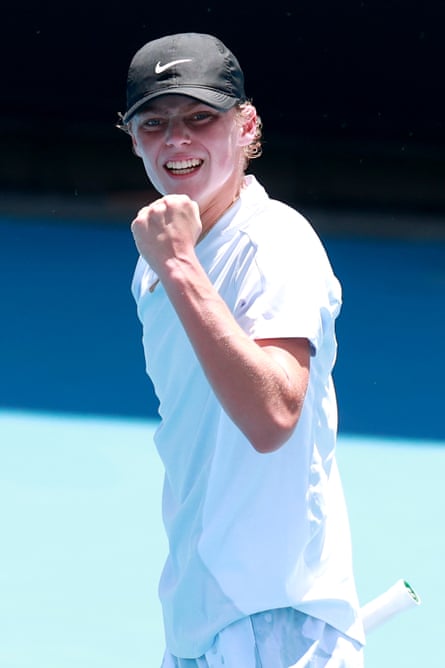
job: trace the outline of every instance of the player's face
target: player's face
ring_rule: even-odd
[[[235,109],[224,112],[220,112],[209,106],[186,96],[178,95],[165,95],[154,101],[132,120],[130,129],[135,153],[142,158],[147,175],[154,186],[162,195],[171,194],[186,194],[198,203],[201,209],[207,206],[218,198],[234,196],[233,189],[237,190],[243,171],[244,157],[243,150],[246,140]]]

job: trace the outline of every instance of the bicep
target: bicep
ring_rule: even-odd
[[[256,342],[282,369],[287,377],[291,386],[296,388],[299,393],[305,393],[309,379],[310,361],[310,344],[307,338],[275,338],[273,339],[257,339]]]

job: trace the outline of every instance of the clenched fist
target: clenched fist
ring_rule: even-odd
[[[186,195],[171,194],[161,198],[140,210],[130,226],[138,251],[161,279],[164,270],[171,259],[184,257],[192,253],[202,231],[198,205]]]

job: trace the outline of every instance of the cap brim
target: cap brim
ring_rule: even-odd
[[[123,122],[126,123],[149,102],[154,99],[162,96],[174,94],[184,95],[193,98],[217,109],[221,111],[228,111],[241,100],[235,97],[231,97],[214,90],[197,87],[178,86],[168,88],[148,94],[140,99],[127,110],[123,117]]]

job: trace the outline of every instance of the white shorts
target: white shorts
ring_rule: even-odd
[[[180,659],[166,651],[161,668],[363,668],[363,649],[361,644],[353,640],[322,621],[290,608],[285,608],[255,614],[240,620],[223,629],[216,637],[212,646],[203,656],[193,659]]]

